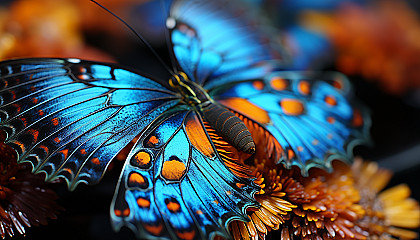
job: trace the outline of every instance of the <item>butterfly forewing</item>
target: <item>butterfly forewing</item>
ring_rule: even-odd
[[[178,103],[178,97],[155,81],[116,67],[92,62],[60,59],[28,59],[5,62],[1,65],[1,80],[4,87],[1,91],[2,101],[0,108],[2,128],[6,130],[9,134],[7,142],[13,144],[19,153],[19,161],[30,161],[33,165],[36,172],[42,171],[47,173],[47,179],[51,180],[61,176],[65,178],[73,189],[81,181],[88,183],[98,182],[110,160],[127,144],[160,114]]]

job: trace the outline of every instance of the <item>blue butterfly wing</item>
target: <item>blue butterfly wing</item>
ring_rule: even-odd
[[[251,179],[236,177],[221,160],[207,133],[198,113],[191,110],[179,109],[172,112],[170,116],[156,122],[150,130],[143,133],[129,154],[114,197],[111,209],[111,215],[116,229],[126,226],[132,229],[137,233],[137,237],[151,239],[159,237],[174,239],[208,239],[217,234],[229,238],[227,231],[227,224],[233,219],[246,220],[245,209],[251,205],[258,206],[252,196],[257,188]]]
[[[370,124],[370,120],[365,110],[352,100],[352,94],[350,84],[343,74],[332,73],[319,77],[315,73],[307,72],[274,72],[261,80],[248,81],[231,86],[221,87],[211,92],[216,99],[228,107],[263,126],[274,138],[280,146],[277,151],[275,161],[282,162],[287,166],[295,165],[301,168],[303,174],[307,174],[308,169],[314,167],[330,169],[332,160],[339,159],[351,163],[352,150],[354,146],[363,143],[368,143],[368,131]]]
[[[224,83],[251,79],[261,77],[273,70],[273,63],[279,64],[287,59],[286,55],[280,45],[271,43],[269,31],[263,31],[264,27],[261,23],[255,22],[257,18],[248,17],[252,9],[241,10],[242,5],[235,4],[230,1],[180,1],[173,3],[167,23],[173,47],[173,51],[177,61],[181,68],[192,80],[209,89]]]
[[[238,177],[223,163],[205,129],[199,114],[180,103],[179,97],[156,81],[116,66],[74,59],[24,59],[4,62],[0,65],[1,86],[0,95],[0,113],[1,127],[9,134],[6,142],[14,146],[19,155],[19,162],[32,162],[35,172],[45,172],[48,181],[61,177],[67,181],[71,190],[81,182],[93,184],[99,181],[111,159],[136,136],[141,136],[129,156],[120,179],[111,213],[116,227],[127,224],[141,237],[165,237],[173,239],[195,239],[212,236],[216,233],[228,237],[226,225],[233,219],[246,220],[245,209],[250,206],[259,206],[252,196],[258,189],[251,179]],[[146,155],[150,158],[148,162],[141,161]]]
[[[155,81],[116,66],[73,59],[25,59],[2,62],[0,66],[0,113],[1,127],[9,133],[6,142],[12,145],[17,150],[19,157],[19,162],[32,162],[35,172],[45,172],[47,180],[51,180],[62,177],[68,182],[70,189],[74,189],[78,183],[83,182],[91,184],[98,182],[111,159],[150,123],[158,116],[178,103],[178,97]]]

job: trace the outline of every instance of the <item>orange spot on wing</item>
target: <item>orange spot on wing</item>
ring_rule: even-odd
[[[114,209],[114,214],[119,217],[123,216],[122,215],[122,211],[117,209]]]
[[[176,160],[169,160],[171,161],[166,161],[163,163],[162,172],[161,174],[165,179],[170,180],[177,181],[175,180],[180,180],[184,174],[186,170],[186,167],[184,163]]]
[[[340,89],[343,89],[343,84],[341,80],[334,80],[332,84],[334,88],[342,90]]]
[[[114,210],[114,214],[119,217],[123,217],[121,216],[125,217],[129,215],[130,213],[130,209],[128,208],[124,209],[123,211],[116,209]]]
[[[258,90],[262,90],[264,87],[264,83],[261,81],[253,81],[252,84],[254,88]]]
[[[315,139],[312,141],[312,144],[316,146],[317,145],[319,144],[319,140]]]
[[[43,110],[39,110],[38,112],[40,116],[43,116],[44,114]]]
[[[12,106],[16,108],[16,112],[19,113],[20,113],[21,109],[21,106],[18,104],[13,104]]]
[[[64,159],[66,159],[68,156],[68,151],[70,150],[66,149],[62,149],[64,150],[58,151],[64,155]]]
[[[23,153],[25,151],[25,147],[24,144],[18,141],[14,141],[14,143],[20,147]]]
[[[304,147],[298,146],[297,149],[299,152],[303,152],[304,149],[302,148]]]
[[[36,104],[38,103],[38,99],[37,98],[33,98],[32,101],[35,105]]]
[[[303,114],[305,109],[304,105],[300,100],[294,99],[283,99],[282,101],[281,99],[280,105],[282,108],[285,114],[290,115],[296,116],[297,115]]]
[[[82,80],[86,80],[90,78],[89,77],[87,74],[81,74],[77,75],[77,78]]]
[[[219,201],[218,200],[214,200],[213,203],[215,203],[217,206],[219,203]]]
[[[275,78],[271,79],[270,84],[273,89],[280,91],[285,90],[288,86],[288,81],[280,77],[273,77]]]
[[[88,72],[87,71],[87,69],[85,67],[81,66],[79,66],[79,72],[84,73]]]
[[[28,129],[28,133],[32,135],[34,139],[33,142],[36,142],[39,134],[39,131],[38,131],[34,129],[30,129],[29,131]]]
[[[141,185],[145,183],[145,179],[144,178],[141,174],[134,172],[130,174],[128,182],[132,184],[137,184]]]
[[[292,159],[295,158],[295,154],[293,150],[289,149],[288,150],[288,159]]]
[[[137,201],[136,200],[138,206],[144,208],[149,208],[150,206],[150,201],[146,199],[142,198],[138,198]]]
[[[43,149],[48,155],[49,151],[48,147],[44,145],[40,145],[39,148]]]
[[[125,208],[127,209],[124,209],[122,213],[124,217],[125,216],[126,217],[127,215],[128,217],[130,213],[130,209],[129,208]]]
[[[63,170],[68,172],[68,173],[72,174],[73,172],[71,169],[67,168],[63,168]]]
[[[85,149],[81,149],[80,152],[80,153],[84,155],[85,154],[87,153]]]
[[[26,118],[20,117],[22,118],[19,118],[22,122],[25,127],[27,126],[27,122]]]
[[[51,120],[54,126],[56,126],[60,123],[59,122],[58,118],[54,118]]]
[[[331,123],[329,124],[334,124],[335,122],[335,118],[333,117],[327,117],[327,122]]]
[[[325,96],[325,101],[328,105],[333,106],[337,105],[336,99],[332,96],[331,95],[326,97]]]
[[[204,213],[200,210],[198,210],[197,209],[196,214],[201,215]]]
[[[228,195],[231,195],[231,191],[226,191],[227,196]]]
[[[196,233],[195,230],[193,230],[189,232],[180,232],[176,231],[176,235],[181,239],[186,240],[190,240],[194,239]]]
[[[140,151],[134,157],[135,162],[136,166],[137,166],[141,168],[148,168],[151,161],[151,157],[149,153],[148,152]]]
[[[9,90],[9,91],[12,95],[12,100],[15,100],[16,98],[16,94],[14,90]]]
[[[261,108],[253,104],[247,100],[246,99],[238,98],[230,98],[228,99],[220,100],[219,102],[240,113],[245,116],[254,120],[262,124],[265,124],[270,122],[270,117],[269,117],[267,112]]]
[[[60,141],[60,138],[56,137],[55,139],[54,137],[54,142],[59,143],[60,143],[61,139]]]
[[[362,126],[364,122],[363,117],[359,109],[355,109],[353,115],[352,125],[356,127],[360,127]]]
[[[241,188],[246,184],[237,183],[236,182],[236,186],[239,188]]]
[[[301,94],[306,95],[310,94],[310,90],[311,91],[309,82],[305,81],[301,81],[298,86],[298,88]]]
[[[190,114],[187,120],[185,125],[187,134],[193,146],[206,156],[211,158],[216,155],[211,144],[203,128],[196,115],[194,114]]]
[[[92,163],[96,165],[100,165],[100,160],[99,159],[95,157],[96,158],[92,158],[91,161]]]
[[[169,211],[173,212],[177,212],[180,211],[181,207],[179,204],[180,203],[170,201],[170,202],[166,204],[167,207]]]
[[[161,231],[162,233],[163,228],[162,224],[160,224],[156,226],[146,224],[142,225],[144,226],[145,230],[152,234],[156,236],[160,235]]]
[[[149,140],[147,141],[154,145],[156,145],[159,141],[159,139],[155,136],[151,136]]]

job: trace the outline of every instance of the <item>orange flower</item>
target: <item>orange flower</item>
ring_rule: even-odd
[[[417,239],[417,233],[402,228],[415,228],[420,226],[420,212],[418,203],[414,200],[408,198],[410,192],[407,186],[403,185],[395,187],[381,193],[377,193],[388,183],[391,176],[389,171],[378,168],[375,163],[363,163],[357,158],[352,167],[340,162],[334,162],[332,174],[318,169],[311,170],[308,177],[303,177],[298,169],[286,169],[281,165],[275,165],[269,164],[265,161],[255,161],[253,166],[249,166],[256,178],[255,182],[260,185],[261,191],[254,196],[261,205],[261,209],[248,209],[249,222],[234,221],[230,225],[230,230],[235,239],[265,239],[267,235],[274,238],[289,239],[391,239],[399,238],[410,239]]]
[[[393,187],[382,192],[380,192],[387,184],[392,175],[390,171],[378,168],[378,165],[374,162],[367,162],[363,163],[361,159],[356,159],[352,167],[352,171],[355,179],[357,179],[356,186],[359,190],[361,197],[360,205],[365,209],[366,213],[363,218],[358,220],[357,224],[366,231],[369,232],[369,237],[373,239],[418,239],[418,233],[404,229],[405,228],[418,228],[420,225],[420,211],[419,204],[416,200],[409,198],[411,193],[409,187],[403,184]]]

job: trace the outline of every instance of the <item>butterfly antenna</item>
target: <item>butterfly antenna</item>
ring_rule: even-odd
[[[94,0],[89,0],[94,3],[109,13],[116,18],[121,22],[133,33],[139,38],[142,42],[152,53],[156,58],[165,68],[171,75],[175,75],[174,71],[170,69],[166,63],[161,59],[157,53],[149,43],[137,32],[126,22],[121,18],[117,15],[102,5],[96,1]]]
[[[169,29],[167,26],[167,22],[166,22],[170,13],[167,10],[165,6],[165,2],[164,0],[160,0],[161,10],[162,8],[162,13],[165,14],[164,17],[165,21],[164,24],[165,28],[164,32],[166,41],[166,45],[168,49],[169,54],[171,63],[175,72],[177,71],[176,68],[176,62],[174,54],[173,54],[171,45],[169,44],[170,42]]]

